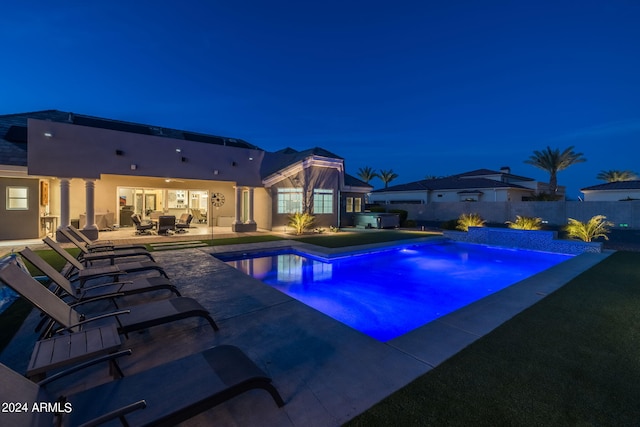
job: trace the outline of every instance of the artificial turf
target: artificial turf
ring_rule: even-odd
[[[640,418],[638,399],[640,395],[640,252],[618,252],[582,274],[563,287],[474,343],[442,364],[379,403],[347,424],[351,426],[411,426],[472,425],[476,426],[519,425],[638,425]]]

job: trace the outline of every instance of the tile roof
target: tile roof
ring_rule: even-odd
[[[320,147],[316,147],[300,151],[287,147],[287,148],[274,152],[266,152],[261,167],[261,175],[263,179],[277,172],[278,171],[302,161],[307,158],[313,156],[320,156],[335,159],[344,160],[343,158]]]
[[[27,166],[27,141],[16,141],[16,136],[26,132],[28,118],[75,124],[78,125],[140,134],[151,135],[176,139],[181,139],[205,143],[260,150],[260,148],[240,139],[204,134],[149,125],[102,118],[54,110],[44,110],[39,111],[4,115],[0,115],[0,163],[17,166]]]
[[[359,187],[365,187],[374,188],[369,184],[368,184],[361,180],[351,175],[345,173],[344,176],[344,182],[346,186]]]
[[[389,187],[383,189],[375,190],[372,192],[404,191],[426,191],[449,190],[463,190],[487,188],[508,188],[529,189],[520,185],[498,181],[486,178],[460,178],[458,174],[450,177],[423,180]]]
[[[491,175],[502,175],[508,179],[520,181],[533,181],[532,178],[525,177],[504,172],[487,169],[479,169],[471,171],[455,175],[453,176],[460,177],[471,177]]]
[[[601,184],[583,188],[582,187],[581,191],[596,191],[619,190],[627,190],[640,189],[640,180],[633,180],[631,181],[620,181]]]

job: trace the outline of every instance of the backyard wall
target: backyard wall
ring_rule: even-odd
[[[461,213],[476,213],[490,223],[502,223],[515,220],[516,215],[531,217],[539,217],[552,226],[563,226],[567,224],[567,218],[573,218],[580,221],[585,221],[596,215],[605,215],[609,221],[614,222],[614,228],[640,229],[640,201],[582,202],[577,201],[535,202],[445,202],[422,204],[395,204],[383,205],[388,209],[402,209],[408,211],[408,219],[419,221],[431,221],[442,222],[458,218]]]

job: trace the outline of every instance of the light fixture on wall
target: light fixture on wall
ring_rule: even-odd
[[[125,153],[121,150],[117,149],[115,152],[116,155],[119,156],[125,155],[123,154]]]
[[[187,162],[187,158],[183,156],[182,158],[181,156],[181,162]]]
[[[135,170],[137,169],[137,165],[135,164],[131,164],[130,167],[131,170]]]
[[[237,167],[237,163],[234,161],[232,161],[231,165],[235,167],[236,165]]]
[[[176,153],[180,153],[181,151],[181,149],[180,148],[176,148],[175,152],[176,150]]]
[[[219,172],[217,169],[213,171],[214,176],[215,175],[218,175],[219,173]]]
[[[43,135],[48,138],[52,138],[53,137],[53,133],[48,131],[46,133],[45,131]]]

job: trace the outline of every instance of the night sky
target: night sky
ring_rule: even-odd
[[[0,13],[1,59],[0,114],[52,109],[239,138],[271,151],[289,146],[301,150],[318,145],[345,158],[348,172],[356,176],[358,168],[392,169],[400,175],[391,185],[422,179],[427,175],[449,175],[475,169],[511,166],[513,173],[548,181],[548,174],[523,162],[537,149],[573,146],[589,160],[559,173],[559,184],[568,186],[568,198],[577,199],[579,188],[600,183],[595,175],[602,170],[627,169],[640,173],[640,1],[630,1],[346,1],[144,1],[48,1],[7,1]],[[383,184],[376,179],[371,183],[378,188]]]

